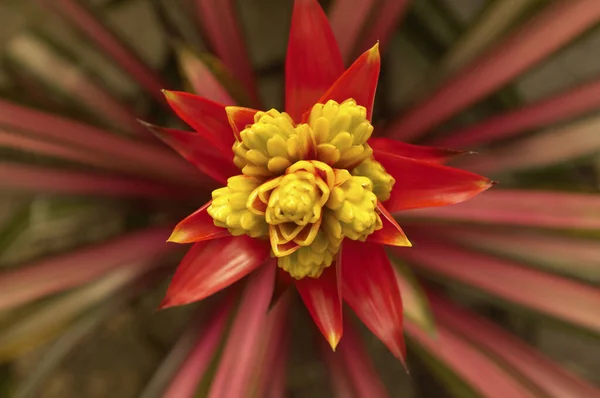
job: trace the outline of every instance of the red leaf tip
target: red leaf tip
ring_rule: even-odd
[[[375,45],[370,48],[367,52],[367,57],[366,61],[370,63],[379,62],[380,60],[379,41],[377,41]]]
[[[328,342],[331,347],[333,352],[335,352],[338,345],[341,339],[342,335],[342,333],[332,332],[328,335],[327,340]]]

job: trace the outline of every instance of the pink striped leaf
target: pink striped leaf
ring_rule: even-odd
[[[600,128],[600,116],[592,116],[587,118],[573,122],[569,124],[546,130],[499,147],[494,147],[487,151],[484,156],[462,159],[459,165],[485,174],[511,172],[544,167],[586,157],[600,152],[600,140],[597,133]]]
[[[374,0],[335,0],[332,5],[329,14],[330,25],[339,46],[342,57],[345,63],[349,63],[350,59],[355,53],[359,41],[362,37],[361,34],[372,11],[378,1]]]
[[[37,0],[41,3],[58,11],[70,23],[74,26],[102,50],[137,82],[147,93],[155,98],[159,102],[164,103],[164,99],[159,91],[167,86],[157,73],[148,67],[135,53],[129,46],[119,39],[117,35],[99,20],[92,11],[88,9],[78,0]]]
[[[552,4],[537,15],[530,21],[512,34],[497,47],[472,63],[454,76],[426,100],[419,104],[388,127],[387,133],[395,139],[413,140],[462,110],[500,88],[581,34],[600,20],[600,2],[593,0],[579,0],[581,1],[557,2]]]
[[[230,105],[234,105],[235,101],[208,66],[191,50],[181,46],[176,49],[180,66],[186,79],[192,87],[194,93],[215,102]]]
[[[75,250],[68,253],[33,262],[13,270],[0,273],[0,288],[2,295],[0,302],[0,310],[6,310],[32,301],[45,296],[63,291],[89,282],[113,270],[127,266],[138,261],[154,259],[158,260],[167,254],[179,250],[177,246],[166,244],[165,241],[170,232],[170,228],[156,227],[112,239],[100,244]],[[85,267],[80,266],[85,263]]]
[[[191,191],[156,182],[151,182],[139,179],[90,173],[53,169],[45,167],[24,165],[19,163],[5,163],[0,163],[0,179],[4,189],[8,191],[80,195],[92,195],[126,197],[163,198],[183,199],[191,196]]]
[[[254,105],[258,106],[260,102],[258,95],[254,74],[243,36],[243,32],[240,25],[233,0],[194,0],[199,24],[205,35],[213,51],[244,87],[251,97]]]
[[[435,312],[438,322],[456,333],[461,335],[468,341],[480,347],[481,351],[490,354],[491,358],[510,371],[516,371],[531,381],[548,396],[558,398],[562,397],[585,398],[595,396],[600,396],[600,390],[583,380],[568,372],[521,340],[498,327],[492,323],[476,315],[459,308],[440,296],[430,296],[430,301]]]
[[[166,149],[149,144],[120,137],[99,128],[54,114],[41,111],[23,106],[0,99],[0,124],[16,131],[23,131],[33,138],[79,149],[85,149],[86,153],[90,153],[109,158],[115,162],[118,167],[128,170],[137,174],[149,174],[163,178],[169,181],[181,181],[187,184],[193,184],[198,179],[198,173],[193,167]]]
[[[339,361],[339,365],[344,369],[352,385],[355,398],[385,398],[389,396],[373,365],[372,361],[369,356],[364,347],[360,337],[349,322],[345,322],[344,327],[346,333],[340,344],[335,360]]]
[[[533,398],[538,396],[522,384],[515,377],[489,358],[487,354],[480,351],[460,335],[444,325],[438,324],[436,337],[433,337],[422,330],[415,324],[407,320],[406,325],[407,334],[412,344],[421,349],[416,351],[422,355],[434,357],[439,366],[432,366],[431,370],[443,380],[447,380],[448,374],[458,378],[464,382],[480,396],[488,398],[504,398],[508,397]],[[455,388],[455,385],[450,385],[449,388]]]
[[[260,348],[261,333],[264,329],[267,318],[267,310],[272,294],[276,267],[274,260],[270,262],[255,272],[249,279],[241,299],[241,303],[234,320],[218,367],[208,395],[209,398],[219,398],[223,397],[238,398],[246,397],[249,390],[255,368],[256,355]],[[271,311],[270,316],[277,315]]]
[[[462,221],[474,223],[514,225],[530,227],[594,230],[600,229],[600,199],[597,195],[576,193],[543,191],[505,190],[492,190],[465,203],[447,207],[443,207],[413,210],[401,213],[403,218],[414,217],[441,220]]]
[[[485,120],[480,123],[457,130],[442,138],[437,138],[430,141],[436,145],[448,145],[462,147],[471,147],[484,144],[486,145],[501,139],[518,135],[533,129],[556,123],[569,118],[573,118],[596,109],[600,107],[600,79],[584,84],[575,88],[543,100],[525,105],[520,108]]]
[[[392,36],[396,30],[411,0],[379,0],[377,5],[370,19],[373,22],[367,26],[366,30],[361,34],[362,42],[358,47],[359,52],[364,51],[372,46],[378,41],[384,53],[389,44]]]
[[[455,226],[445,225],[440,227],[426,226],[428,233],[446,238],[468,247],[521,261],[541,269],[595,283],[600,283],[600,247],[596,239],[578,238],[529,230],[516,230],[512,228],[487,228],[479,226]]]
[[[209,367],[222,339],[227,327],[227,322],[234,307],[232,297],[228,297],[214,309],[210,317],[205,323],[204,329],[199,333],[194,346],[162,396],[166,398],[174,398],[193,397],[201,380]]]
[[[427,235],[413,234],[415,242],[419,242],[420,250],[405,250],[401,251],[392,249],[395,254],[409,262],[420,270],[427,271],[502,299],[512,303],[594,332],[600,333],[600,319],[597,315],[597,308],[600,308],[600,289],[592,286],[526,267],[522,264],[475,252],[440,239],[433,240]]]

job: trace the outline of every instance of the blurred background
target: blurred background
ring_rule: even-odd
[[[152,188],[111,180],[113,174],[159,176],[155,179],[172,184],[152,162],[156,145],[145,137],[135,118],[162,125],[178,126],[174,116],[158,102],[159,88],[193,90],[205,72],[218,79],[238,103],[253,103],[253,92],[235,82],[238,72],[220,63],[223,58],[209,28],[196,11],[200,0],[102,0],[68,1],[0,0],[0,302],[0,396],[81,397],[112,397],[161,396],[165,374],[172,374],[194,345],[200,321],[213,302],[156,312],[182,248],[162,245],[165,229],[203,202],[209,187],[194,187],[198,201],[172,201],[161,191],[155,195]],[[453,148],[478,150],[480,159],[464,165],[500,181],[500,189],[521,190],[526,193],[511,200],[529,205],[513,213],[483,220],[440,215],[441,220],[458,220],[461,247],[554,277],[530,286],[527,278],[496,280],[536,299],[492,289],[474,280],[422,267],[415,274],[451,299],[521,339],[582,380],[600,386],[600,292],[599,198],[600,180],[600,88],[600,43],[599,16],[557,49],[547,51],[514,79],[495,85],[469,108],[444,121],[417,142],[440,144]],[[384,48],[382,73],[376,101],[375,122],[389,124],[426,98],[467,65],[485,54],[561,0],[412,0],[398,16]],[[292,0],[239,0],[234,3],[263,108],[282,108],[284,63]],[[453,365],[422,351],[425,345],[409,338],[410,378],[381,343],[361,326],[360,331],[375,367],[392,397],[487,396],[476,388],[464,386],[464,371],[452,372]],[[91,151],[84,153],[40,137],[45,127],[73,135],[79,128],[40,116],[38,111],[74,120],[121,137],[137,137],[149,151],[133,156],[146,162],[106,171]],[[327,367],[313,343],[313,330],[305,313],[298,309],[291,322],[285,397],[331,397]],[[552,107],[539,110],[537,121],[490,139],[453,141],[449,133],[581,88],[589,88]],[[538,215],[537,210],[554,206],[553,196],[525,197],[531,191],[570,193],[564,207]],[[495,202],[481,211],[506,211],[505,202]],[[331,17],[337,3],[333,0],[320,2]],[[533,389],[533,396],[569,397]],[[574,222],[552,221],[567,211]],[[552,32],[538,37],[540,47],[551,40]],[[139,56],[140,70],[127,54]],[[124,45],[121,50],[112,43],[117,36]],[[166,360],[173,368],[160,376]],[[436,219],[431,235],[437,234],[440,226]],[[97,28],[85,18],[103,22]],[[99,179],[77,179],[87,173]],[[344,35],[345,24],[338,23],[339,32]],[[422,223],[414,230],[427,232]]]

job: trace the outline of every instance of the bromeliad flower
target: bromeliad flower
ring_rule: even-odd
[[[167,292],[163,307],[186,304],[206,297],[242,278],[260,266],[278,267],[279,288],[294,284],[320,330],[334,349],[342,336],[342,298],[399,359],[404,359],[401,294],[383,245],[410,246],[410,242],[391,214],[406,209],[446,205],[461,202],[491,187],[491,181],[476,174],[441,165],[442,161],[461,152],[416,146],[381,138],[373,138],[372,112],[380,65],[378,45],[374,45],[344,71],[341,56],[325,15],[316,0],[296,0],[294,8],[286,62],[286,110],[282,112],[272,109],[265,112],[236,106],[225,106],[201,97],[181,92],[164,91],[167,100],[176,113],[197,132],[190,133],[148,125],[155,133],[203,171],[225,186],[213,191],[211,201],[177,225],[169,241],[195,244],[180,265]]]

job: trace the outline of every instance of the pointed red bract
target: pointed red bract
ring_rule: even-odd
[[[166,296],[161,304],[161,308],[187,304],[205,298],[234,283],[263,264],[269,254],[269,245],[245,236],[238,236],[197,243],[190,249],[178,267],[167,291]]]
[[[239,173],[239,172],[232,160],[231,150],[225,151],[219,146],[214,143],[206,134],[201,132],[195,133],[155,126],[148,123],[142,122],[145,126],[164,142],[170,146],[184,158],[194,165],[205,174],[222,184],[226,184],[228,178]]]
[[[300,121],[303,113],[309,110],[317,102],[319,98],[344,71],[341,55],[325,14],[316,0],[296,0],[294,6],[285,65],[286,83],[286,110],[296,122]]]
[[[215,226],[212,218],[206,210],[212,202],[211,200],[199,209],[183,220],[176,226],[168,240],[169,242],[182,243],[191,243],[204,241],[231,236],[227,229]]]
[[[380,64],[381,64],[378,44],[375,44],[372,48],[363,53],[327,90],[316,102],[320,103],[324,103],[328,100],[332,99],[340,103],[347,99],[352,98],[356,101],[358,105],[364,106],[367,110],[367,119],[371,120],[375,95],[380,71]]]
[[[368,143],[373,150],[374,155],[376,160],[380,154],[386,154],[404,157],[432,163],[442,163],[455,157],[474,153],[469,151],[463,151],[434,147],[422,146],[410,144],[387,138],[381,138],[375,137],[368,140]]]
[[[394,246],[411,247],[412,245],[399,225],[390,213],[385,208],[381,203],[378,203],[377,208],[380,214],[383,225],[382,229],[376,231],[367,237],[367,242],[374,243]]]
[[[225,109],[232,130],[234,135],[238,141],[241,141],[240,132],[244,130],[248,125],[252,125],[254,122],[254,115],[259,111],[254,109],[242,107],[232,106],[227,106]]]
[[[225,106],[207,99],[190,93],[164,90],[163,93],[170,106],[179,117],[198,132],[210,134],[214,138],[215,142],[219,143],[223,149],[230,149],[234,141],[234,137],[225,110]]]
[[[304,278],[296,281],[296,287],[314,321],[334,351],[342,336],[343,330],[341,291],[336,273],[336,267],[333,265],[326,268],[323,273],[319,278]]]
[[[416,208],[442,206],[462,202],[476,195],[492,186],[493,182],[482,176],[466,171],[441,165],[384,153],[380,153],[376,158],[384,167],[396,180],[390,199],[384,203],[386,208],[392,213],[403,210]]]
[[[403,332],[403,311],[402,300],[394,272],[384,249],[381,245],[351,241],[346,239],[342,245],[342,273],[343,297],[365,325],[383,342],[394,355],[404,363],[406,353]]]

